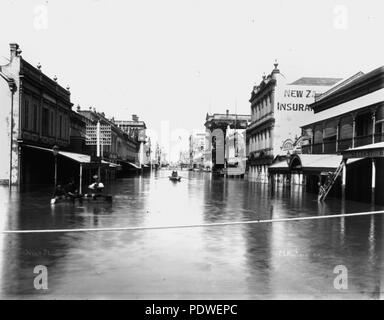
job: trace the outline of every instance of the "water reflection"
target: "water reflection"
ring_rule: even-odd
[[[342,298],[379,298],[383,271],[382,253],[384,240],[382,215],[261,224],[179,229],[114,232],[96,232],[22,235],[0,235],[1,287],[2,297],[91,298],[313,298],[331,297]],[[276,185],[273,190],[267,185],[239,179],[216,178],[207,173],[179,172],[185,178],[179,183],[170,183],[167,171],[159,171],[147,176],[124,179],[109,186],[109,191],[115,196],[112,204],[87,202],[65,203],[49,206],[49,189],[17,194],[1,188],[2,209],[0,219],[2,229],[35,229],[80,228],[193,224],[229,221],[242,221],[365,211],[372,209],[365,203],[345,202],[330,198],[323,204],[317,203],[316,196],[303,192],[301,185],[290,187]],[[33,267],[40,264],[47,266],[49,271],[49,289],[43,293],[33,288]],[[342,292],[333,289],[334,267],[341,264],[348,268],[349,290]]]

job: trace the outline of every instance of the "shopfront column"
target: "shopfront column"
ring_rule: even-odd
[[[372,144],[376,143],[375,142],[375,134],[376,118],[376,111],[374,111],[376,110],[372,111]]]
[[[374,158],[371,159],[372,166],[372,170],[371,185],[371,203],[374,204],[375,202],[375,193],[376,175],[376,163]]]
[[[352,114],[352,121],[353,119],[352,126],[352,148],[356,147],[355,146],[356,126],[356,114]]]
[[[338,152],[339,147],[338,147],[340,136],[340,119],[338,119],[336,127],[336,153]]]
[[[346,200],[345,199],[346,180],[347,169],[346,162],[348,160],[343,160],[342,177],[342,201]]]

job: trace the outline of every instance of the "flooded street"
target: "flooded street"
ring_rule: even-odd
[[[378,299],[383,288],[384,263],[383,259],[384,239],[384,220],[382,215],[270,223],[150,230],[31,234],[0,234],[0,272],[1,298],[63,298],[202,299],[351,298]],[[369,204],[356,202],[343,202],[330,198],[320,205],[315,195],[303,192],[301,186],[279,187],[272,192],[268,185],[237,179],[216,178],[207,173],[181,171],[182,181],[177,183],[168,180],[169,171],[157,171],[151,175],[118,180],[108,187],[108,192],[113,195],[113,203],[59,203],[53,206],[49,205],[51,189],[20,193],[14,192],[10,195],[7,188],[0,189],[1,204],[0,225],[2,230],[82,228],[135,227],[163,226],[286,218],[369,211],[380,207],[372,208]],[[33,283],[35,275],[33,271],[38,264],[48,268],[48,290],[35,290]],[[334,267],[344,265],[348,271],[348,290],[334,289]]]

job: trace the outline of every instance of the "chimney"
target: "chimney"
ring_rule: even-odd
[[[227,108],[226,113],[227,117],[229,114],[229,110]]]
[[[16,43],[10,43],[10,50],[11,60],[18,55],[18,53],[19,45]]]
[[[133,114],[132,116],[132,120],[136,122],[138,121],[138,118],[136,114]]]

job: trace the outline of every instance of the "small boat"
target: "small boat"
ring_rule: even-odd
[[[169,179],[172,181],[181,181],[181,176],[169,176]]]

